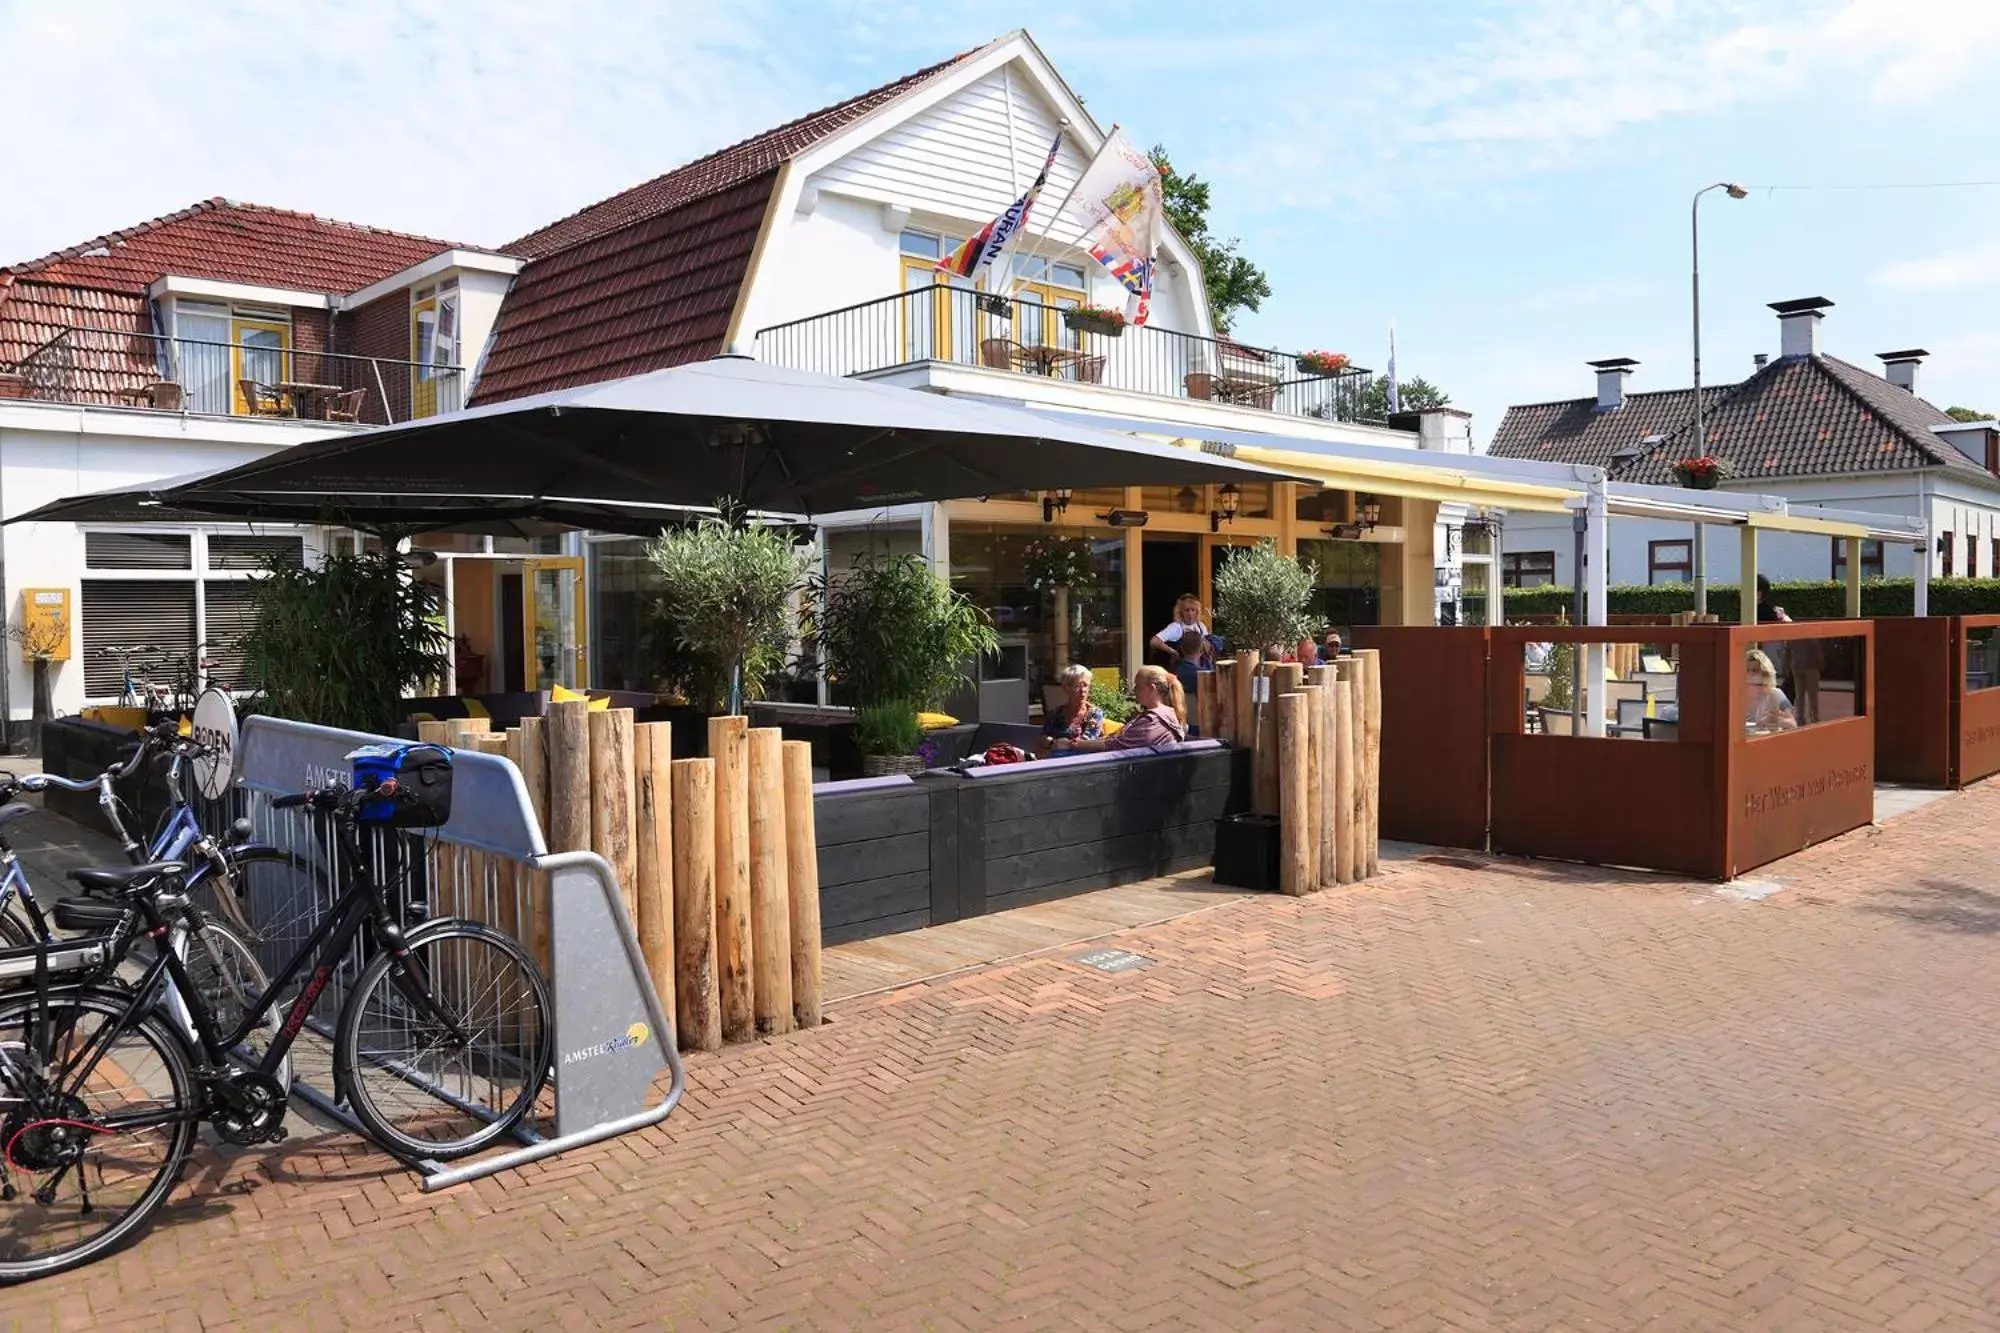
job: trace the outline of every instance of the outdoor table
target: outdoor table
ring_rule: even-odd
[[[1048,344],[1016,344],[1011,351],[1017,365],[1045,376],[1055,376],[1059,370],[1082,361],[1085,353],[1078,349]]]
[[[1662,703],[1658,708],[1657,715],[1643,719],[1644,738],[1648,740],[1679,740],[1678,705]]]
[[[303,382],[281,382],[276,387],[281,393],[285,394],[292,408],[292,415],[296,417],[316,417],[321,415],[320,406],[325,399],[343,392],[342,386]]]
[[[1253,378],[1241,378],[1219,375],[1216,380],[1218,396],[1227,401],[1268,408],[1275,398],[1278,387],[1276,381]]]

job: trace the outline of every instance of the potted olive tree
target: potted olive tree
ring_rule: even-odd
[[[1213,599],[1218,632],[1226,634],[1237,648],[1265,651],[1273,644],[1294,645],[1312,629],[1307,613],[1318,578],[1312,566],[1277,553],[1274,542],[1267,540],[1255,546],[1234,550],[1225,555],[1213,578]]]
[[[721,506],[719,515],[663,533],[648,546],[648,556],[662,584],[655,625],[662,680],[700,709],[741,713],[745,699],[762,699],[767,683],[783,668],[792,628],[791,599],[804,584],[810,563],[810,549],[796,545],[790,528],[747,523],[737,511]]]
[[[831,571],[814,582],[810,599],[810,635],[818,640],[830,679],[857,708],[857,741],[866,775],[920,771],[922,762],[913,754],[920,736],[917,713],[940,705],[966,679],[966,664],[996,649],[997,637],[984,611],[948,585],[920,555],[885,556],[870,552],[860,556],[849,570]]]

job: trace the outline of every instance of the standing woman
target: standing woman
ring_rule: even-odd
[[[1192,593],[1186,593],[1176,600],[1173,621],[1150,639],[1150,650],[1163,655],[1169,662],[1178,662],[1182,657],[1181,642],[1184,635],[1192,634],[1202,641],[1202,654],[1205,654],[1208,629],[1203,622],[1200,600]]]

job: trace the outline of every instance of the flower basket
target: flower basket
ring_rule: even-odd
[[[1350,358],[1344,353],[1320,351],[1313,351],[1296,356],[1297,371],[1305,375],[1319,377],[1329,377],[1343,373],[1351,366]]]
[[[1064,321],[1070,329],[1081,332],[1095,333],[1109,337],[1120,337],[1125,330],[1125,321],[1121,312],[1103,308],[1086,306],[1064,311]]]
[[[1096,581],[1091,542],[1083,537],[1042,537],[1030,540],[1023,552],[1023,577],[1030,587],[1039,592],[1090,586]]]
[[[1713,489],[1729,473],[1726,461],[1710,455],[1704,455],[1700,457],[1679,459],[1671,465],[1671,470],[1678,484],[1689,489]]]
[[[924,771],[923,760],[915,755],[864,754],[861,758],[861,770],[864,777],[880,777],[902,775],[917,775]]]

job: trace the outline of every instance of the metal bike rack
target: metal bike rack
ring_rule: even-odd
[[[526,1129],[516,1135],[523,1146],[458,1165],[418,1161],[424,1191],[438,1190],[664,1121],[686,1089],[671,1018],[662,1008],[611,866],[591,851],[548,853],[520,771],[503,757],[454,749],[452,817],[442,829],[379,835],[404,838],[412,870],[394,890],[404,900],[447,892],[439,915],[466,915],[504,929],[532,921],[534,874],[548,877],[548,977],[553,995],[555,1135],[546,1139]],[[338,884],[337,841],[302,810],[272,811],[268,801],[276,796],[349,781],[348,752],[389,738],[254,715],[243,726],[236,764],[249,815],[263,840],[312,858]],[[267,969],[284,962],[332,902],[278,902],[252,882],[247,910],[253,926],[268,934],[256,946]],[[330,1087],[315,1086],[301,1069],[293,1089],[351,1125]],[[321,998],[321,1007],[341,1004],[360,958],[358,953]],[[649,1106],[650,1094],[662,1071],[670,1075],[664,1098]]]

